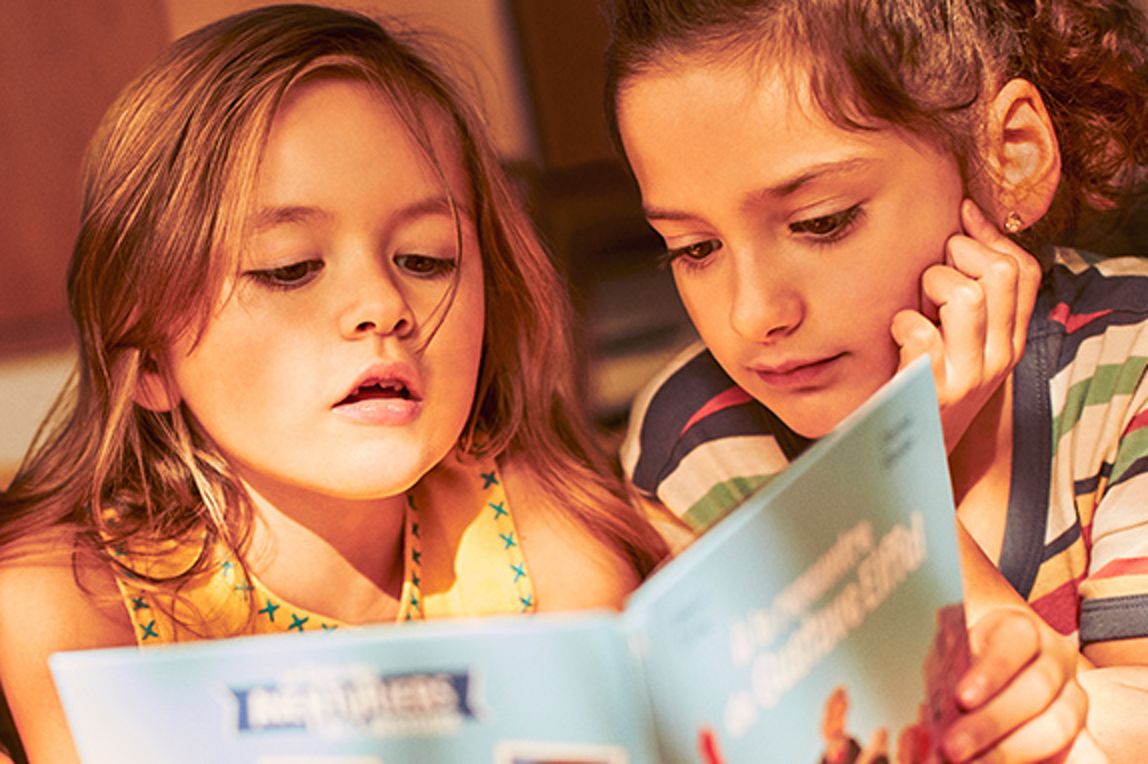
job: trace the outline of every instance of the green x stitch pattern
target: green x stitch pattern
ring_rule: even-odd
[[[254,629],[255,633],[276,633],[337,630],[340,625],[307,611],[294,608],[253,583],[243,572],[243,568],[233,559],[225,559],[219,563],[214,574],[217,584],[231,591],[229,596],[242,598],[245,608],[250,602],[251,593],[256,592]],[[534,612],[536,608],[532,580],[516,536],[503,487],[496,470],[478,471],[483,500],[508,559],[508,574],[512,578],[522,613]],[[412,496],[408,494],[405,527],[406,576],[402,606],[403,620],[420,620],[425,618],[422,591],[422,556],[419,511]],[[125,590],[125,602],[138,629],[137,640],[140,644],[162,643],[172,640],[166,619],[158,618],[150,592]]]

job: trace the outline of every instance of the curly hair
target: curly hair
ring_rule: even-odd
[[[733,0],[611,0],[611,40],[607,55],[607,109],[617,142],[617,100],[634,77],[688,60],[711,63],[740,61],[806,80],[814,101],[834,124],[855,131],[894,125],[922,136],[955,155],[967,180],[983,169],[975,159],[985,100],[1010,78],[1027,78],[1039,89],[1053,121],[1062,152],[1062,181],[1049,214],[1027,234],[1026,243],[1043,243],[1075,226],[1090,210],[1105,211],[1144,195],[1148,163],[1148,39],[1143,12],[1132,0]]]

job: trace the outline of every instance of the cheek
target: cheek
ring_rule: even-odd
[[[460,287],[456,307],[459,314],[456,320],[460,320],[465,328],[464,344],[476,354],[481,354],[481,350],[487,321],[486,312],[485,285],[481,270],[477,268],[475,273],[469,274],[467,280]]]
[[[687,315],[708,345],[711,339],[720,342],[725,332],[719,329],[723,326],[728,326],[731,295],[713,280],[705,280],[698,278],[698,274],[682,275],[676,266],[673,270],[673,276],[677,292]]]
[[[476,377],[481,356],[486,323],[485,302],[481,280],[462,283],[455,295],[443,324],[432,343],[436,352],[449,358],[457,381],[469,383]]]
[[[284,331],[271,335],[265,326],[235,326],[233,322],[221,321],[212,325],[196,346],[176,364],[175,373],[180,390],[189,407],[200,417],[212,418],[212,411],[254,410],[265,406],[284,392],[305,388],[306,372],[296,360],[307,340],[297,332]]]
[[[842,297],[852,290],[865,289],[869,310],[890,321],[895,313],[904,309],[921,310],[928,307],[923,304],[921,287],[923,273],[930,266],[943,263],[945,259],[945,244],[951,233],[948,226],[933,226],[931,230],[904,231],[902,235],[887,236],[866,248],[870,256],[864,259],[869,263],[867,273],[856,273],[852,276],[837,280],[843,291]],[[879,257],[871,257],[874,252],[880,253]]]

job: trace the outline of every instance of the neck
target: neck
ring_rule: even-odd
[[[345,500],[293,491],[289,498],[244,482],[255,509],[255,519],[248,561],[254,574],[278,595],[305,608],[348,622],[388,620],[397,609],[403,578],[405,494],[369,501]]]

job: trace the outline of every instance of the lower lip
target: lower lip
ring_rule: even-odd
[[[837,362],[843,358],[843,354],[813,363],[801,366],[782,372],[775,372],[759,370],[754,370],[760,380],[771,387],[792,390],[798,390],[817,387],[823,385],[826,381],[826,377],[831,373]]]
[[[336,414],[358,424],[373,425],[404,425],[413,421],[421,409],[421,401],[399,398],[380,398],[359,401],[334,407]]]

